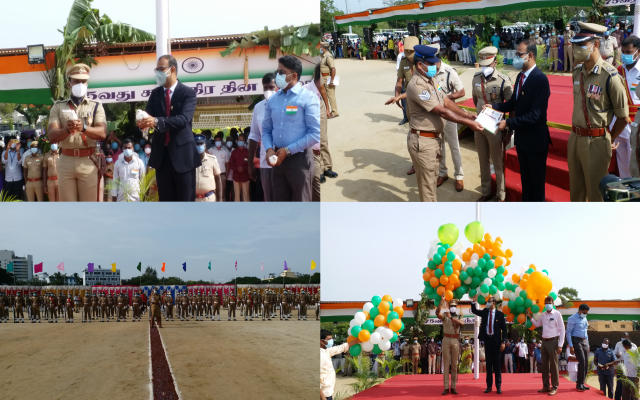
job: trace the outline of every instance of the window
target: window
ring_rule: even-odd
[[[605,325],[605,328],[610,328],[610,325]]]
[[[624,329],[625,329],[626,325],[621,325],[621,328]]]

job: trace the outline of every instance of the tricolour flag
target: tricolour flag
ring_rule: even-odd
[[[137,268],[141,273],[141,262],[139,262],[138,266],[137,264]]]
[[[288,271],[287,263],[285,260],[284,265],[284,271]]]
[[[13,262],[9,262],[7,265],[7,272],[14,272],[14,267]]]
[[[88,263],[88,271],[89,273],[93,273],[94,269],[94,263]]]
[[[164,272],[165,272],[165,267],[166,269],[165,264],[167,263],[162,263],[162,266],[161,271]]]
[[[210,260],[208,267],[209,270],[211,270],[211,262]]]
[[[57,266],[57,268],[59,271],[63,271],[64,273],[64,262],[63,262]]]
[[[114,272],[116,272],[116,263],[112,263],[111,265],[112,267],[111,271]]]
[[[186,262],[182,264],[183,268],[183,269],[186,273]]]
[[[298,108],[297,106],[292,106],[290,105],[286,107],[286,114],[294,114],[296,113]]]
[[[316,267],[316,265],[315,261],[312,260],[311,263],[311,270],[315,269]]]
[[[38,264],[35,264],[34,267],[34,273],[39,273],[43,272],[43,264],[42,262]]]

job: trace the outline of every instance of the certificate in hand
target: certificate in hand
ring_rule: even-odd
[[[496,133],[498,123],[504,118],[504,113],[491,108],[487,107],[477,116],[476,121],[482,125],[486,130],[494,134]]]

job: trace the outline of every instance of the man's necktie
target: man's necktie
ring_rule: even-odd
[[[165,93],[166,114],[166,117],[170,117],[171,103],[171,96],[170,98],[171,90],[166,88]],[[166,137],[165,142],[165,146],[167,146],[170,140],[170,138],[169,131],[166,131],[165,136]]]
[[[492,311],[490,311],[488,323],[489,323],[489,335],[491,335],[493,334],[492,327],[493,323],[492,325]]]
[[[518,92],[521,92],[522,90],[523,83],[524,79],[524,73],[521,73],[521,75],[518,87]],[[517,95],[518,97],[520,93],[517,93]]]

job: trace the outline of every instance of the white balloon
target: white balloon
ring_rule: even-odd
[[[369,341],[359,343],[361,344],[361,349],[365,351],[369,352],[373,350],[374,345],[375,344],[371,343],[371,340],[367,340]]]
[[[400,307],[402,307],[403,303],[403,300],[400,298],[396,298],[393,302],[393,308]]]
[[[362,312],[357,312],[354,317],[354,318],[358,325],[359,325],[363,324],[366,320],[366,317],[364,313]]]
[[[467,284],[473,283],[471,282],[473,281],[472,277],[469,276],[464,282]]]
[[[484,281],[482,282],[488,286],[492,285],[492,282],[490,278],[486,278],[483,280]]]
[[[516,293],[512,292],[510,294],[510,300],[514,300],[515,301],[518,296]]]
[[[383,351],[386,351],[390,349],[391,344],[389,340],[385,340],[379,344],[379,348]]]
[[[478,254],[477,253],[473,253],[471,256],[471,260],[478,260],[480,258]]]
[[[439,240],[438,239],[434,239],[430,242],[430,246],[432,247],[436,247],[439,242]]]
[[[478,260],[472,258],[470,262],[470,266],[474,268],[478,266]]]
[[[369,312],[370,312],[370,309],[374,307],[372,303],[370,302],[368,302],[364,304],[363,309],[364,311]]]
[[[358,325],[359,325],[355,319],[352,319],[350,322],[350,327],[352,327]]]
[[[351,326],[348,330],[348,335],[351,336],[352,336],[351,332],[352,328]]]
[[[490,269],[487,273],[488,277],[490,278],[494,278],[496,275],[497,274],[497,270],[492,268],[493,269]]]
[[[385,332],[383,335],[384,340],[388,341],[392,338],[394,333],[392,329],[386,327]]]
[[[516,297],[520,295],[520,293],[522,290],[522,288],[518,287],[517,287],[515,291],[515,293]]]
[[[380,333],[376,332],[375,332],[370,335],[370,340],[372,344],[379,344],[382,340]]]

